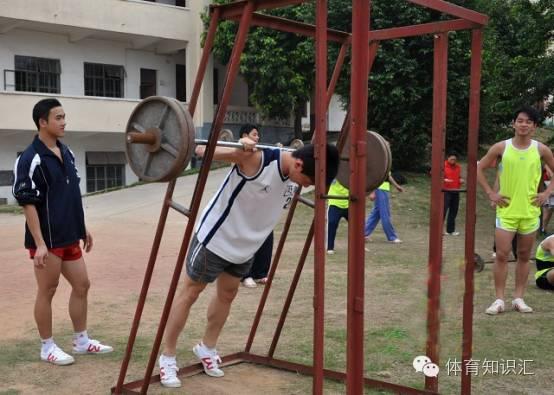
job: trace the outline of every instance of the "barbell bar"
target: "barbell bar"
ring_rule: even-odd
[[[143,144],[148,145],[151,147],[158,147],[162,148],[160,142],[160,131],[150,129],[143,133],[139,132],[131,132],[127,134],[127,142],[133,144]],[[303,142],[298,139],[298,142],[295,142],[295,147],[292,146],[288,147],[273,145],[256,144],[255,148],[262,149],[267,148],[278,149],[289,152],[292,152],[303,146]],[[235,142],[226,140],[217,140],[217,146],[235,148],[242,148],[243,144],[239,142]],[[195,139],[194,141],[196,145],[208,145],[208,139]]]

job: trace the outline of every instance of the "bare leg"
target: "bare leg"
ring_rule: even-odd
[[[548,281],[551,285],[554,285],[554,270],[549,270],[546,277]]]
[[[237,293],[240,282],[240,278],[231,275],[223,271],[217,280],[217,291],[212,299],[208,308],[207,316],[208,322],[202,342],[209,348],[214,348],[216,344],[221,331],[225,323],[230,311],[231,305]]]
[[[200,294],[205,288],[207,284],[193,281],[188,275],[185,275],[184,283],[183,287],[177,296],[172,306],[168,319],[165,331],[164,339],[165,341],[163,352],[164,355],[169,356],[175,356],[176,352],[177,340],[185,325],[189,314],[190,309],[197,299]]]
[[[531,234],[523,235],[519,234],[517,246],[518,248],[518,256],[515,274],[515,287],[514,298],[523,298],[528,280],[530,254],[536,238],[536,231]]]
[[[59,282],[62,260],[51,252],[45,260],[45,267],[41,268],[34,267],[34,270],[38,288],[34,308],[34,316],[40,336],[43,340],[52,337],[52,310],[51,303]]]
[[[87,301],[88,291],[90,287],[90,283],[83,257],[74,261],[63,261],[61,270],[62,274],[72,286],[72,290],[69,301],[69,312],[75,332],[81,332],[87,330]]]
[[[496,297],[498,299],[504,299],[507,276],[508,273],[507,266],[508,257],[511,250],[511,244],[512,240],[515,236],[515,232],[510,232],[497,228],[495,231],[496,253],[496,257],[493,269]]]

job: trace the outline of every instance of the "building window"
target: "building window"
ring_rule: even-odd
[[[186,92],[186,66],[182,64],[176,64],[176,99],[185,103],[187,99]]]
[[[12,186],[14,181],[13,172],[12,170],[0,170],[0,186]]]
[[[29,92],[54,93],[60,93],[60,72],[61,74],[60,60],[44,58],[16,55],[14,60],[15,68],[15,90]]]
[[[157,92],[157,71],[152,69],[146,69],[140,68],[140,98],[143,99],[151,96],[155,96]]]
[[[122,152],[86,152],[86,163],[87,193],[101,191],[117,187],[125,186],[125,154]]]
[[[115,97],[122,98],[124,97],[124,90],[123,86],[124,80],[124,70],[123,66],[91,63],[84,63],[85,96]]]

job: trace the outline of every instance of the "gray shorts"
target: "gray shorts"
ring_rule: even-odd
[[[194,281],[204,283],[209,283],[214,282],[221,272],[225,272],[235,277],[242,278],[246,276],[249,272],[253,262],[253,258],[246,262],[241,264],[236,264],[228,261],[211,252],[199,241],[195,233],[189,247],[188,255],[186,261],[186,271],[189,277]]]

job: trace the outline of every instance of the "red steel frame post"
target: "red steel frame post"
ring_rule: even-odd
[[[471,375],[467,373],[466,365],[472,356],[472,339],[473,311],[474,285],[474,270],[475,262],[474,258],[475,244],[476,202],[476,191],[477,185],[476,176],[480,106],[481,56],[483,37],[483,30],[477,29],[472,31],[471,64],[471,70],[469,100],[469,112],[467,158],[467,182],[465,255],[465,287],[463,303],[462,365],[461,384],[461,395],[471,394]]]
[[[315,157],[316,161],[315,178],[315,208],[314,219],[315,223],[314,236],[314,320],[313,347],[313,394],[322,394],[323,390],[324,348],[324,300],[325,278],[325,221],[326,201],[322,196],[326,191],[326,165],[327,115],[326,102],[327,72],[327,0],[318,0],[316,6],[315,66],[316,70],[315,89]]]
[[[252,0],[246,3],[241,19],[227,72],[222,96],[212,126],[209,140],[205,154],[205,160],[197,180],[191,204],[190,214],[181,246],[173,276],[160,320],[158,331],[153,346],[145,374],[141,390],[141,394],[146,394],[161,342],[180,276],[196,218],[207,178],[211,160],[215,151],[218,133],[223,123],[226,109],[229,102],[233,84],[239,69],[240,57],[244,47],[246,40],[254,7],[254,1]]]
[[[434,40],[433,101],[432,146],[432,174],[430,212],[429,247],[429,263],[427,328],[428,332],[426,354],[434,364],[439,364],[439,329],[440,319],[439,315],[440,297],[440,279],[442,260],[442,245],[444,198],[442,193],[444,152],[446,119],[447,84],[448,45],[448,33],[442,33],[435,36]],[[438,388],[438,378],[426,377],[425,382],[425,388],[436,392]]]
[[[130,361],[140,322],[145,303],[152,277],[157,255],[163,234],[171,201],[176,183],[176,180],[172,180],[168,185],[164,199],[161,212],[149,258],[131,329],[128,341],[114,393],[118,395],[121,391]],[[193,90],[188,108],[191,115],[194,115],[195,110],[210,54],[213,44],[218,23],[220,10],[218,9],[212,14],[206,39]]]
[[[346,390],[349,395],[360,394],[364,392],[363,360],[364,340],[364,283],[365,269],[364,226],[366,197],[365,192],[366,168],[366,143],[369,60],[368,51],[370,1],[366,0],[353,0],[352,13],[352,50],[351,73],[351,104],[350,175],[350,196],[348,230],[348,280],[347,303],[347,375]]]

